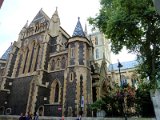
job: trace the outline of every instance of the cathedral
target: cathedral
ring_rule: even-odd
[[[107,66],[105,60],[105,55],[104,55],[100,66],[95,63],[94,57],[94,49],[93,44],[91,40],[88,36],[86,31],[83,31],[79,17],[75,28],[72,37],[60,26],[60,20],[57,9],[54,13],[51,18],[48,17],[42,9],[41,9],[34,18],[30,24],[26,23],[20,32],[18,40],[13,43],[8,49],[8,53],[4,54],[0,60],[0,114],[18,115],[23,112],[24,113],[29,112],[31,113],[38,112],[40,116],[76,116],[82,111],[84,116],[91,116],[91,111],[88,106],[91,104],[102,96],[107,93],[107,87],[112,85],[111,81],[107,77]]]

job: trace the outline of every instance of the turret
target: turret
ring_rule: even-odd
[[[66,76],[67,88],[68,88],[65,96],[66,98],[65,104],[69,106],[74,105],[72,104],[76,105],[72,108],[75,112],[72,114],[76,113],[80,113],[81,111],[78,107],[82,102],[81,106],[85,107],[83,109],[84,116],[88,115],[87,114],[87,104],[90,103],[91,103],[92,97],[91,99],[92,94],[91,89],[90,90],[92,83],[90,72],[91,74],[90,67],[90,53],[91,43],[87,38],[83,30],[80,22],[80,18],[78,18],[78,21],[73,33],[72,37],[69,39],[67,44],[68,50],[68,61],[67,74],[66,72],[67,78]],[[72,95],[67,91],[74,91],[76,95]],[[72,101],[72,99],[73,98],[76,100]],[[68,110],[68,108],[65,109]],[[72,81],[72,85],[71,83]]]

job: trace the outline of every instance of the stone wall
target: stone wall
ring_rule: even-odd
[[[91,117],[83,117],[82,120],[126,120],[123,118],[99,118],[93,117],[95,118]],[[9,116],[1,115],[0,116],[0,120],[18,120],[19,116],[11,116],[7,115]],[[39,120],[61,120],[61,117],[39,117]],[[157,120],[154,118],[138,118],[132,117],[134,118],[128,118],[128,120]],[[65,119],[63,120],[76,120],[76,117],[65,117]]]
[[[157,120],[160,120],[160,89],[156,89],[155,93],[154,94],[152,90],[151,93],[151,97],[153,104],[155,113]]]

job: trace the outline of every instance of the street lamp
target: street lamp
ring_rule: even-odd
[[[82,108],[83,106],[81,105],[85,103],[81,103],[83,102],[82,98],[82,94],[83,90],[82,89],[82,85],[83,81],[81,80],[83,80],[83,76],[81,74],[80,77],[80,115],[82,116],[83,113]]]
[[[123,93],[123,97],[124,105],[124,112],[125,120],[127,120],[126,107],[126,93]],[[118,66],[117,66],[119,69],[120,80],[121,86],[122,88],[123,85],[121,77],[121,73],[120,68],[124,66],[119,62],[119,59],[118,61]]]
[[[119,69],[120,81],[122,87],[121,75],[120,68],[124,66],[119,62],[119,59],[118,61],[118,66],[117,66]]]

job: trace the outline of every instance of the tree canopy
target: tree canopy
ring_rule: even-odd
[[[154,88],[157,87],[156,77],[160,75],[158,74],[159,68],[160,62],[159,64],[160,54],[160,16],[156,13],[152,0],[101,0],[100,5],[101,3],[101,7],[99,11],[99,12],[95,18],[89,18],[89,23],[99,28],[101,32],[103,32],[106,36],[106,37],[110,39],[112,44],[111,46],[111,50],[115,53],[119,53],[124,46],[131,52],[133,52],[137,54],[138,58],[140,58],[140,72],[142,76],[146,78],[147,77],[149,78]]]

